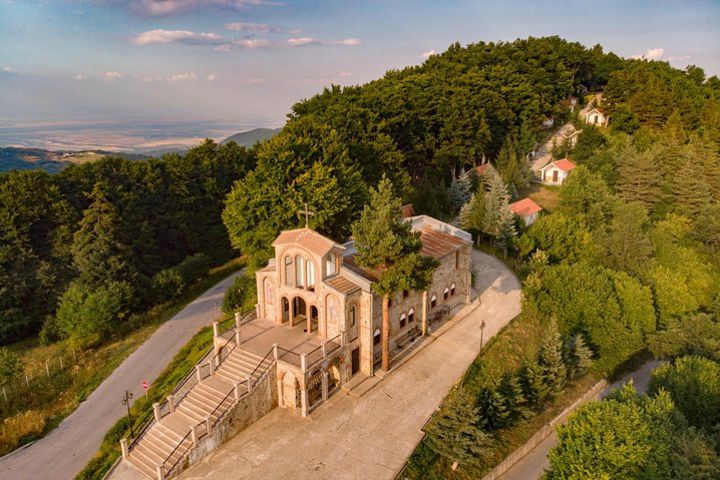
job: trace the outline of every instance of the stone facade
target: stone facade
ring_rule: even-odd
[[[277,385],[280,406],[300,410],[304,415],[315,406],[319,398],[325,399],[332,391],[359,373],[372,377],[380,360],[382,317],[382,298],[374,293],[372,286],[380,274],[360,267],[354,261],[355,250],[352,242],[341,245],[307,228],[282,232],[274,242],[275,255],[266,267],[258,271],[256,277],[258,295],[257,314],[258,318],[291,328],[302,323],[307,335],[311,334],[326,342],[321,355],[293,358],[289,354],[278,362]],[[471,288],[471,236],[466,232],[427,216],[417,216],[406,219],[421,236],[424,255],[435,257],[440,262],[426,291],[398,292],[391,300],[389,312],[391,324],[390,349],[402,349],[416,337],[427,333],[429,320],[439,313],[470,302]]]

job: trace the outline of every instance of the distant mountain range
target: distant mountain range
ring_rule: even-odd
[[[0,173],[12,170],[22,170],[41,169],[51,173],[57,173],[72,164],[80,164],[94,161],[107,155],[116,156],[133,160],[142,159],[152,156],[160,156],[165,153],[174,152],[182,153],[183,149],[175,148],[164,150],[155,150],[135,153],[115,152],[100,150],[62,151],[56,151],[37,148],[13,147],[0,147]],[[282,129],[257,128],[235,134],[221,141],[221,145],[232,141],[242,146],[251,147],[256,143],[271,138]]]
[[[225,144],[231,141],[233,141],[241,146],[251,147],[256,143],[269,139],[279,132],[280,132],[281,128],[272,129],[264,128],[257,128],[247,131],[238,133],[231,136],[222,141],[221,144]]]
[[[12,170],[24,170],[41,169],[51,173],[56,173],[72,164],[80,164],[94,161],[107,155],[112,155],[130,159],[138,159],[147,158],[147,155],[140,154],[122,153],[99,150],[69,151],[53,151],[36,148],[8,147],[0,147],[0,173]]]

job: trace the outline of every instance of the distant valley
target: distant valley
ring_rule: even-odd
[[[0,147],[0,173],[12,170],[24,170],[41,169],[51,173],[56,173],[73,164],[80,164],[94,161],[108,155],[116,156],[133,160],[141,159],[173,152],[183,152],[184,148],[174,147],[163,149],[152,149],[130,153],[126,152],[116,152],[104,150],[51,150],[39,148],[15,147]],[[232,141],[242,146],[251,147],[256,143],[270,138],[280,131],[280,129],[257,128],[245,131],[230,136],[221,141],[222,145]]]

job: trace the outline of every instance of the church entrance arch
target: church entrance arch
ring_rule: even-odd
[[[305,300],[301,297],[293,297],[292,304],[292,326],[305,321],[307,317],[307,306]]]
[[[290,317],[290,304],[287,298],[286,297],[282,297],[281,304],[282,302],[282,323],[284,324],[289,321]]]

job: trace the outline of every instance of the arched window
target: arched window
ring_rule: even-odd
[[[284,260],[285,268],[285,285],[292,285],[293,274],[292,271],[292,265],[293,261],[291,256],[286,256]]]
[[[453,296],[455,295],[456,286],[455,283],[453,283],[450,288],[450,295]]]
[[[433,294],[430,300],[430,307],[431,309],[435,307],[437,302],[437,298],[436,295]]]
[[[408,313],[408,323],[410,323],[414,322],[414,309],[411,308]]]
[[[373,345],[377,345],[380,344],[381,338],[381,333],[380,329],[376,329],[374,332],[373,337]]]
[[[326,258],[326,274],[327,276],[334,275],[336,272],[336,258],[334,254],[333,253],[329,253]]]
[[[307,272],[307,277],[306,275],[308,289],[313,289],[315,285],[315,273],[314,262],[312,261],[308,261],[306,262]]]
[[[405,327],[406,323],[406,314],[402,313],[400,317],[400,328],[401,328]]]
[[[443,299],[446,301],[449,295],[449,289],[446,287],[443,292]]]
[[[304,259],[300,256],[295,256],[295,263],[296,285],[298,287],[304,287]]]

